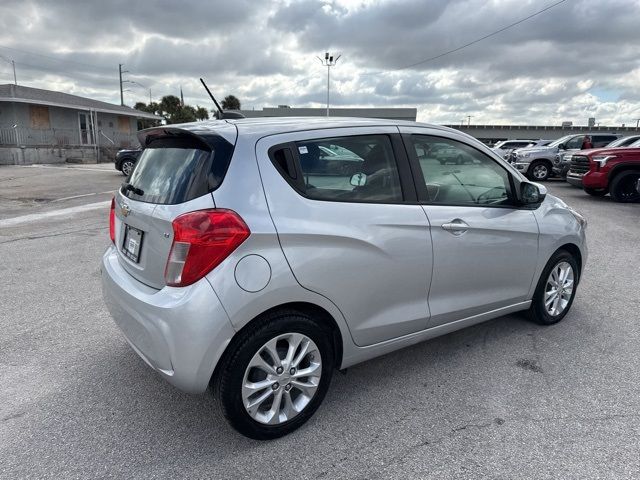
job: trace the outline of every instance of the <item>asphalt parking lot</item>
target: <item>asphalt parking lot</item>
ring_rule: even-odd
[[[185,395],[160,379],[131,350],[111,320],[101,298],[98,261],[108,242],[108,200],[124,177],[109,164],[90,167],[0,167],[0,478],[439,478],[640,478],[640,205],[615,204],[608,198],[594,198],[560,181],[547,182],[549,189],[587,217],[590,257],[572,310],[561,324],[543,329],[516,315],[507,316],[358,365],[343,375],[337,373],[323,406],[304,427],[285,438],[270,442],[251,441],[237,434],[223,420],[212,397]]]

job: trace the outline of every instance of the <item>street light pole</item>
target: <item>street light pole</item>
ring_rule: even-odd
[[[330,114],[329,108],[330,104],[330,68],[336,65],[341,55],[339,55],[334,59],[333,55],[330,55],[328,51],[325,54],[324,60],[319,57],[316,58],[320,61],[322,65],[327,67],[327,99],[326,116],[328,117]]]

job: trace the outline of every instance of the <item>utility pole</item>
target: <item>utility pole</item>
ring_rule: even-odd
[[[124,102],[123,93],[124,92],[123,87],[123,83],[122,74],[124,73],[128,73],[128,71],[124,70],[122,70],[123,64],[119,64],[119,79],[120,91],[121,105],[124,106]]]
[[[315,57],[320,61],[322,65],[327,67],[327,101],[326,114],[327,118],[330,114],[329,112],[330,98],[330,68],[336,65],[341,55],[339,55],[334,59],[333,55],[330,55],[328,51],[325,54],[324,60],[319,57]]]
[[[640,119],[637,119],[636,128],[638,129],[640,126]]]
[[[0,59],[4,60],[8,63],[11,63],[13,71],[14,80],[14,84],[17,85],[16,70],[15,65],[15,61],[12,59],[10,59],[1,55],[0,54]]]
[[[473,119],[473,117],[469,115],[467,116],[468,122],[468,126],[470,126],[470,121],[472,117]]]

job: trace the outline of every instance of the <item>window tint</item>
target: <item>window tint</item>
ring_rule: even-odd
[[[496,205],[509,204],[510,191],[509,174],[492,159],[471,147],[463,143],[448,139],[418,135],[413,135],[411,139],[418,159],[430,203],[452,205]]]
[[[302,177],[300,184],[306,196],[313,199],[343,201],[393,203],[403,201],[398,171],[390,140],[387,136],[381,135],[360,136],[340,137],[296,142],[295,147],[299,160]]]
[[[593,146],[597,148],[606,146],[611,142],[617,139],[617,137],[612,135],[593,135],[592,140]]]
[[[571,139],[565,143],[565,148],[568,149],[581,149],[585,137],[583,136],[579,136]]]
[[[202,140],[186,137],[173,137],[153,139],[142,152],[128,181],[136,190],[121,188],[122,194],[134,200],[159,204],[178,204],[194,199],[216,189],[223,180],[233,152],[233,146],[225,140],[216,136],[208,136],[206,145]]]

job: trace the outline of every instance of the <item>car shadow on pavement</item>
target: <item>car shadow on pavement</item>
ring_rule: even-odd
[[[121,337],[98,349],[54,390],[38,403],[47,408],[46,414],[37,414],[21,432],[30,449],[41,449],[49,455],[68,459],[65,468],[73,468],[76,460],[123,472],[132,467],[145,472],[165,472],[189,458],[197,462],[232,462],[239,455],[253,450],[258,457],[269,451],[268,442],[258,442],[242,437],[228,426],[210,392],[202,395],[185,394],[168,384],[144,364]],[[461,399],[473,399],[473,393],[487,386],[487,371],[499,374],[502,368],[512,369],[523,349],[531,349],[530,336],[539,328],[514,315],[509,315],[398,351],[353,367],[345,374],[336,372],[325,402],[307,425],[274,443],[285,448],[304,442],[334,442],[340,436],[346,441],[365,428],[372,439],[386,435],[398,428],[421,431],[416,421],[442,422],[450,429],[452,404]],[[453,410],[464,411],[466,402],[458,402]],[[40,436],[40,431],[48,432],[56,439]]]

